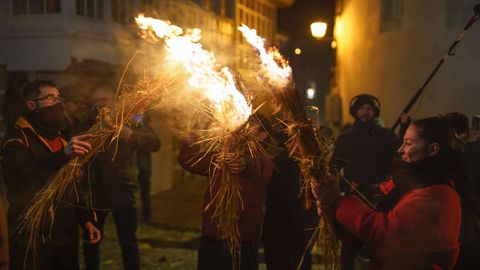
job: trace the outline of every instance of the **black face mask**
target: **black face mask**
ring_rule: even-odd
[[[66,121],[64,113],[63,105],[61,103],[57,103],[57,104],[50,106],[38,109],[34,111],[29,114],[28,118],[36,130],[37,132],[50,138],[55,138],[61,130],[66,129]]]

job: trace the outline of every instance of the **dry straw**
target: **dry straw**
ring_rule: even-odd
[[[308,209],[312,205],[309,196],[309,189],[311,181],[315,181],[319,184],[328,186],[337,184],[341,176],[329,167],[332,145],[332,141],[321,136],[306,116],[305,107],[293,82],[291,69],[287,62],[275,47],[265,48],[264,39],[258,36],[255,31],[242,24],[238,29],[256,50],[261,61],[257,78],[264,89],[268,93],[276,108],[275,115],[285,127],[285,132],[289,138],[285,144],[290,156],[298,162],[302,180],[302,192],[305,198],[305,205]],[[321,252],[325,269],[340,269],[340,245],[333,228],[333,221],[326,215],[322,215],[310,244],[314,243],[316,239]]]
[[[39,240],[44,244],[50,239],[55,218],[56,209],[59,203],[70,203],[78,206],[80,199],[76,187],[76,182],[85,172],[87,162],[93,159],[96,154],[104,149],[106,145],[113,143],[118,147],[118,138],[123,127],[128,124],[130,120],[135,115],[143,113],[153,99],[159,95],[153,95],[164,85],[160,81],[144,80],[138,83],[133,91],[125,92],[119,97],[113,110],[104,108],[99,111],[97,119],[94,125],[85,133],[94,135],[89,142],[93,149],[86,155],[77,156],[71,160],[59,170],[42,190],[35,194],[30,206],[23,214],[18,229],[19,235],[26,237],[27,245],[25,257],[25,263],[28,255],[36,257],[36,249]],[[66,194],[73,186],[76,196],[76,202],[72,203],[65,200]]]

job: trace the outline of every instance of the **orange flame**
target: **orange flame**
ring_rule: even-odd
[[[219,68],[214,54],[208,51],[204,50],[199,42],[201,38],[201,29],[193,29],[185,33],[182,28],[170,24],[170,22],[143,16],[145,15],[140,14],[135,19],[137,24],[144,32],[148,32],[152,38],[158,37],[165,40],[167,55],[165,60],[180,64],[190,76],[189,81],[189,85],[208,99],[212,106],[213,110],[214,118],[219,122],[221,126],[229,130],[235,130],[247,121],[252,112],[252,108],[245,98],[238,90],[235,84],[234,77],[227,67]]]
[[[237,28],[241,31],[247,42],[251,44],[258,52],[263,65],[262,66],[266,75],[271,83],[276,86],[280,87],[284,87],[290,82],[291,78],[292,70],[288,63],[280,53],[276,47],[272,47],[265,49],[264,39],[257,35],[257,30],[249,28],[249,27],[243,24]]]

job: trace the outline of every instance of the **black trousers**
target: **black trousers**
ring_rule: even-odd
[[[359,246],[356,246],[342,245],[341,252],[341,270],[355,270],[355,260],[360,248]]]
[[[231,270],[233,267],[232,258],[224,243],[217,238],[211,237],[203,236],[198,250],[198,270]],[[257,246],[250,243],[242,242],[241,246],[240,265],[239,270],[258,270],[259,267],[258,252]]]
[[[114,219],[118,240],[120,244],[124,269],[129,270],[136,270],[140,269],[140,259],[138,246],[138,242],[136,237],[137,221],[136,208],[126,208],[128,209],[115,210],[111,211]],[[95,244],[90,244],[84,243],[83,248],[85,265],[87,270],[98,270],[100,263],[100,256],[99,243]],[[97,211],[97,221],[96,226],[101,231],[103,237],[103,229],[106,218],[108,215],[109,211]]]
[[[300,270],[311,270],[311,249],[305,251],[306,245],[302,247],[296,247],[290,243],[287,243],[279,241],[265,241],[264,239],[263,244],[265,257],[265,261],[267,270],[296,270],[299,265],[303,255],[305,254],[302,265]]]
[[[150,204],[150,197],[151,183],[150,179],[151,175],[151,171],[149,170],[140,170],[138,176],[141,197],[142,207],[142,216],[145,221],[149,220],[151,211]]]

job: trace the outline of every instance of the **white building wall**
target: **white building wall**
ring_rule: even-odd
[[[126,35],[126,26],[110,21],[108,0],[105,9],[105,18],[101,20],[75,15],[74,1],[63,0],[62,5],[62,13],[56,14],[26,15],[13,15],[7,11],[6,18],[7,28],[6,26],[7,35],[5,43],[5,49],[8,53],[5,58],[8,70],[23,71],[33,71],[37,70],[48,71],[63,71],[69,67],[73,59],[78,62],[85,60],[96,60],[112,64],[120,64],[125,62],[126,53],[133,54],[131,45],[128,38],[122,38],[117,35]]]
[[[338,2],[340,13],[336,23],[337,55],[337,82],[343,101],[343,121],[352,121],[348,113],[348,103],[353,96],[365,92],[378,96],[382,104],[382,117],[388,127],[392,125],[398,115],[409,100],[420,87],[454,40],[462,30],[464,25],[473,14],[468,12],[464,15],[463,23],[447,26],[446,19],[446,0],[429,0],[415,1],[403,0],[403,15],[401,24],[388,31],[381,31],[381,1],[346,0]],[[474,25],[457,48],[455,57],[449,57],[427,89],[423,97],[411,111],[413,117],[418,118],[453,111],[459,111],[471,116],[480,112],[480,52],[477,47],[480,42],[480,25]]]

